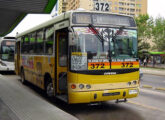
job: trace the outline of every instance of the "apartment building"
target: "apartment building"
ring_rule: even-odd
[[[70,10],[74,10],[78,8],[83,8],[87,10],[88,10],[105,11],[115,13],[124,14],[134,16],[136,16],[140,14],[146,14],[147,12],[147,0],[60,0],[63,2],[63,6],[61,11],[64,12]]]
[[[53,10],[53,16],[56,16],[62,13],[67,11],[67,4],[68,4],[67,0],[58,0]],[[68,0],[68,1],[69,1],[70,0]]]

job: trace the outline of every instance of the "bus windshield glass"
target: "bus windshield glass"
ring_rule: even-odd
[[[4,40],[6,41],[2,41],[1,46],[1,60],[6,61],[13,62],[14,60],[14,50],[15,42],[14,41]]]
[[[137,57],[137,31],[135,30],[124,29],[121,33],[115,36],[115,33],[120,30],[117,28],[103,28],[97,27],[96,29],[103,39],[99,39],[94,31],[92,30],[88,27],[74,27],[74,37],[75,43],[71,45],[70,44],[71,52],[71,70],[92,70],[92,65],[94,65],[89,63],[104,63],[103,65],[97,66],[101,68],[98,68],[103,70],[106,69],[110,69],[110,65],[109,62],[115,60],[124,61],[127,59],[136,59]]]

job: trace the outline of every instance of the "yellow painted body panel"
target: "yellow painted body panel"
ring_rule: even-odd
[[[68,75],[68,79],[69,81],[67,82],[71,83],[73,82],[76,83],[91,84],[95,83],[96,84],[111,83],[126,82],[128,82],[134,80],[139,80],[139,71],[135,72],[122,74],[108,75],[91,75],[81,74],[73,73],[69,72]]]
[[[54,82],[55,72],[55,58],[50,56],[49,57],[47,56],[33,56],[27,55],[29,56],[24,55],[26,56],[21,56],[21,65],[23,66],[25,74],[25,79],[30,82],[34,84],[43,89],[44,89],[44,77],[47,72],[51,77],[53,80]]]
[[[138,88],[129,88],[127,89],[120,89],[110,90],[94,91],[78,92],[70,92],[69,95],[69,102],[70,104],[73,103],[71,104],[76,103],[87,103],[96,102],[103,101],[114,100],[119,99],[132,98],[137,96],[139,94],[135,94],[129,95],[129,90],[136,90],[140,91],[139,90]],[[101,94],[106,93],[113,93],[115,92],[120,92],[120,95],[110,96],[104,96]],[[123,92],[126,92],[126,96],[124,98],[123,96]],[[94,98],[95,94],[97,94],[97,98],[96,99]]]
[[[120,99],[136,97],[138,94],[129,95],[128,92],[131,89],[138,89],[139,87],[139,72],[133,72],[131,73],[124,74],[110,75],[89,75],[73,73],[69,73],[68,76],[68,85],[69,103],[87,103],[101,101],[113,100]],[[114,92],[118,92],[122,93],[120,95],[110,96],[103,96],[101,95],[105,92],[109,93]],[[76,87],[75,89],[71,89],[71,85],[73,84],[77,86]],[[84,85],[84,88],[82,89],[79,88],[80,83]],[[91,85],[91,88],[89,89],[86,88],[86,85]],[[126,92],[126,96],[124,98],[123,95],[124,90]],[[94,99],[94,94],[97,94],[97,99]],[[138,83],[134,85],[133,82],[133,81],[135,81]],[[129,85],[128,86],[128,82],[130,82],[133,84]]]

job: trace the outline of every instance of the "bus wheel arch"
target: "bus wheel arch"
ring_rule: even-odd
[[[48,97],[52,97],[53,95],[53,82],[50,74],[49,73],[45,73],[44,78],[44,86],[45,92]]]

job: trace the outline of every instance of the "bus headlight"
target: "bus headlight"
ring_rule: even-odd
[[[6,64],[1,61],[0,60],[0,64],[3,66],[8,66]]]
[[[133,81],[133,84],[136,85],[137,83],[137,81]]]
[[[131,84],[131,82],[128,82],[127,85],[130,86]]]
[[[83,89],[84,87],[83,83],[82,85],[81,83],[79,86],[80,89]]]
[[[92,88],[91,87],[91,85],[87,84],[86,87],[88,89]]]

